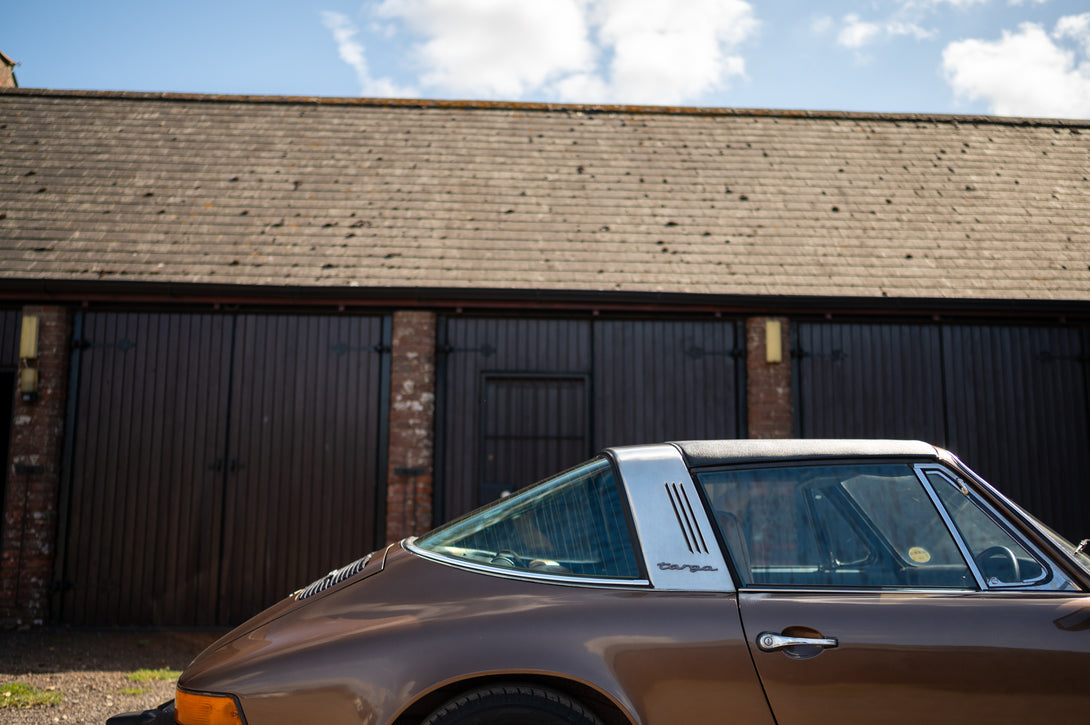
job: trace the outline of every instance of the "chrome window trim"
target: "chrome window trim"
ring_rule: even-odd
[[[928,470],[941,471],[945,469],[927,464],[916,464],[913,468],[916,476],[924,488],[954,541],[965,562],[972,573],[979,591],[987,591],[988,587],[980,570],[966,543],[951,518],[926,474]]]
[[[968,593],[977,594],[976,590],[956,587],[938,588],[918,588],[900,587],[894,585],[870,588],[839,588],[835,587],[819,588],[812,587],[802,588],[792,588],[786,585],[782,588],[774,588],[767,585],[763,585],[759,587],[740,588],[739,593],[752,594],[801,594],[834,595],[844,594],[859,595],[943,595],[964,597]]]
[[[952,461],[951,466],[954,470],[964,472],[977,486],[993,496],[1015,514],[1023,525],[1033,530],[1053,547],[1053,556],[1058,556],[1077,570],[1090,574],[1090,568],[1073,556],[1047,532],[1042,530],[1043,524],[1031,513],[997,489],[952,453],[946,452]],[[1059,571],[1053,575],[1065,581],[1051,587],[1056,591],[1087,591],[1063,571],[1063,565],[1053,562],[1051,557],[1043,553],[1040,547],[1034,546],[1033,550],[1047,561],[1054,563]]]
[[[942,515],[980,584],[982,591],[1063,591],[1074,586],[1063,574],[1058,574],[1053,564],[1039,549],[1004,522],[1004,518],[991,505],[968,486],[957,473],[943,465],[927,464],[917,464],[917,474],[924,483]],[[1042,574],[1034,579],[1017,582],[1000,583],[993,585],[984,580],[971,553],[938,497],[926,475],[929,471],[938,474],[963,493],[1031,556],[1042,567]],[[1008,498],[996,491],[1002,501],[1011,503]]]
[[[578,586],[633,588],[647,588],[651,583],[646,579],[599,578],[570,576],[505,569],[496,566],[448,556],[419,547],[414,544],[417,537],[411,537],[400,542],[405,549],[422,558],[441,564],[482,574],[503,578]]]
[[[637,542],[651,585],[658,590],[732,593],[737,590],[718,540],[715,527],[709,520],[700,494],[679,449],[671,444],[609,448],[606,452],[613,458],[625,492],[636,533]]]

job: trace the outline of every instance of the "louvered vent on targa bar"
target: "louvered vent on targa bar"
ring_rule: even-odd
[[[666,483],[665,487],[682,533],[690,552],[707,554],[708,550],[705,540],[699,529],[696,516],[686,490],[680,485],[676,483]]]

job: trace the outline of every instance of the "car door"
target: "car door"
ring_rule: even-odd
[[[698,476],[721,528],[740,583],[739,604],[744,631],[769,704],[779,725],[830,723],[1074,722],[1085,718],[1090,702],[1084,674],[1090,670],[1090,599],[1039,553],[997,520],[997,511],[973,499],[955,475],[940,468],[892,462],[771,467],[702,473]]]

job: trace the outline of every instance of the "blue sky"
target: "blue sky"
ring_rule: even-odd
[[[373,96],[926,113],[985,114],[1090,118],[1090,5],[1084,0],[877,0],[873,2],[784,0],[390,0],[192,0],[188,2],[25,0],[9,5],[0,18],[0,50],[19,63],[16,73],[21,87],[309,96]]]

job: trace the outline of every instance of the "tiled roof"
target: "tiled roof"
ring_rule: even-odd
[[[446,288],[652,292],[748,295],[1090,301],[1090,122],[695,109],[663,109],[61,92],[17,89],[0,93],[0,287],[5,280],[129,281],[313,288]]]

